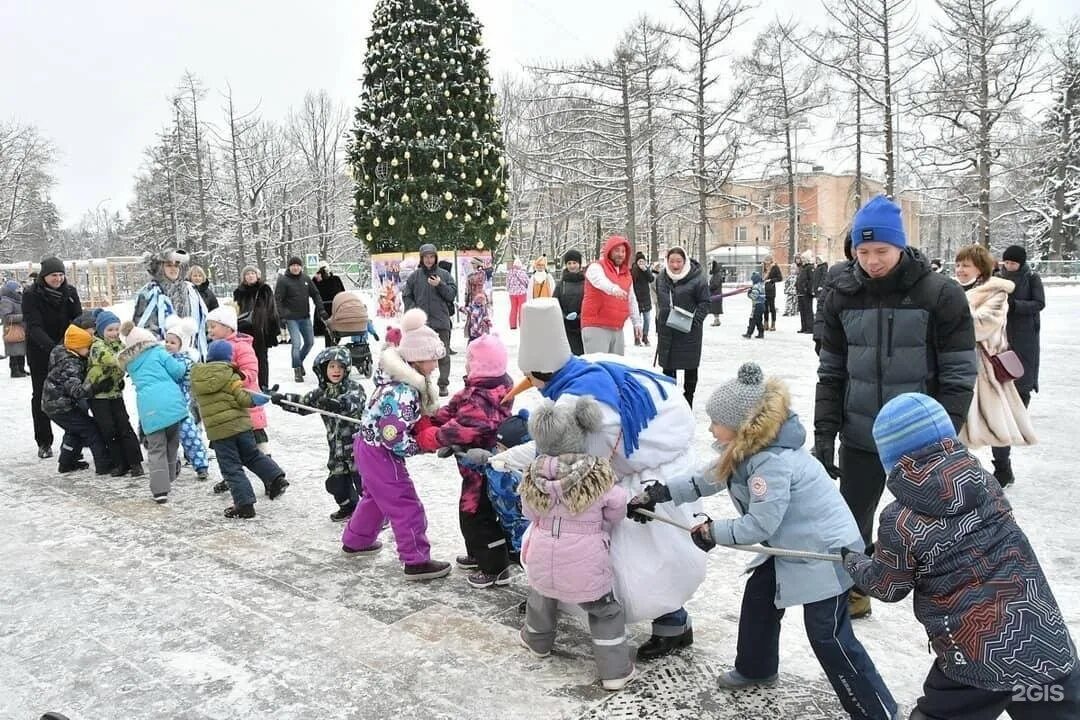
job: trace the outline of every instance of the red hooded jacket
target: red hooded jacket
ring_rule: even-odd
[[[581,312],[581,327],[599,327],[617,330],[621,330],[629,316],[629,305],[627,297],[620,299],[606,293],[586,280]],[[614,235],[608,238],[603,247],[601,257],[596,262],[602,268],[607,279],[629,294],[632,290],[632,279],[631,270],[633,254],[632,248],[628,240],[622,236]],[[616,267],[610,258],[611,251],[622,244],[626,251],[626,256],[622,265]]]

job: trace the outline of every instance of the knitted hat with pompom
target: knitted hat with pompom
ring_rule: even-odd
[[[407,362],[422,362],[432,360],[438,360],[444,357],[446,352],[444,344],[436,332],[426,325],[427,315],[424,311],[418,308],[413,308],[403,315],[401,324],[402,338],[398,347],[399,355]]]
[[[712,422],[732,429],[737,429],[747,422],[754,410],[761,401],[765,392],[764,375],[762,369],[755,363],[749,362],[743,364],[739,369],[737,377],[722,384],[714,389],[707,403],[706,412]]]

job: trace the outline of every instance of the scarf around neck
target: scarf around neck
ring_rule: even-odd
[[[566,393],[578,396],[591,396],[619,413],[621,423],[623,452],[628,459],[639,446],[639,435],[658,414],[658,409],[645,383],[650,381],[657,389],[664,401],[668,396],[668,385],[673,385],[675,381],[671,378],[645,370],[609,361],[588,361],[573,356],[540,391],[544,397],[554,400]]]
[[[155,278],[163,293],[168,297],[172,304],[174,312],[182,317],[189,317],[191,313],[189,305],[186,281],[180,278],[174,281],[170,280],[162,273]]]
[[[670,268],[665,268],[665,271],[673,284],[685,278],[692,268],[690,261],[688,259],[683,267],[682,271],[679,273],[675,273],[670,270]]]

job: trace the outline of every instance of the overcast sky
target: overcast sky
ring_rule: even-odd
[[[220,115],[220,89],[230,82],[240,109],[258,105],[266,118],[280,121],[308,90],[327,89],[337,100],[353,103],[374,0],[188,0],[173,2],[158,0],[0,0],[0,117],[37,125],[60,149],[54,200],[69,223],[100,204],[121,210],[127,204],[144,149],[170,117],[167,99],[186,68],[199,76],[212,91],[207,104],[211,121]],[[484,40],[491,52],[493,76],[518,71],[523,64],[540,59],[573,59],[609,53],[625,28],[644,12],[668,21],[677,18],[666,0],[471,0],[471,6],[485,27]],[[786,18],[798,13],[810,25],[821,21],[819,0],[762,0],[751,25],[740,32],[740,49],[748,49],[757,28],[778,14]],[[1039,22],[1056,29],[1075,0],[1021,0]]]

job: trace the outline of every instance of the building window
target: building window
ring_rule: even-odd
[[[743,244],[747,242],[747,226],[738,226],[735,230],[735,234],[734,241],[736,245]]]
[[[763,245],[768,246],[772,245],[772,228],[770,224],[766,224],[762,226],[762,237]]]

